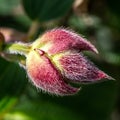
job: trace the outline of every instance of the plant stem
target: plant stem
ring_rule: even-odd
[[[39,23],[36,19],[36,21],[33,21],[31,26],[28,32],[27,39],[26,41],[30,41],[33,40],[33,39],[39,28]]]
[[[18,54],[26,56],[29,52],[31,48],[32,47],[28,44],[20,43],[9,43],[5,44],[2,51],[5,53],[12,54]]]

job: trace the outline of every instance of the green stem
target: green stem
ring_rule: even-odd
[[[40,25],[38,21],[36,20],[34,21],[33,21],[31,26],[28,32],[27,39],[27,41],[32,41],[36,34],[38,30]]]
[[[9,43],[5,44],[2,51],[5,53],[12,54],[18,54],[26,56],[29,52],[31,48],[32,47],[28,44],[20,43]]]
[[[4,37],[4,36],[1,32],[0,35],[0,56],[9,61],[12,61],[20,63],[22,66],[25,66],[25,61],[26,57],[29,52],[31,48],[31,45],[30,44],[17,42],[11,43],[6,43]]]

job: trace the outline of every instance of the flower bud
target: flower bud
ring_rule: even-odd
[[[96,53],[98,53],[96,48],[89,42],[80,36],[73,32],[68,30],[62,29],[54,29],[45,33],[32,44],[32,48],[27,56],[26,63],[26,67],[28,75],[33,83],[37,88],[39,88],[44,91],[54,94],[62,96],[67,95],[71,95],[77,93],[80,89],[81,88],[76,88],[69,85],[69,82],[80,83],[84,83],[86,82],[91,83],[99,81],[104,78],[111,79],[113,79],[112,78],[97,68],[94,64],[84,57],[81,53],[84,50],[92,51]]]

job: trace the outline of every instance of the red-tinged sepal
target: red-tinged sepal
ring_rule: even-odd
[[[72,82],[79,83],[91,83],[100,81],[102,79],[114,79],[112,78],[102,71],[100,70],[90,61],[80,53],[75,53],[77,52],[72,53],[68,52],[70,53],[63,54],[58,57],[57,58],[57,59],[54,57],[55,60],[57,60],[56,64],[60,69],[63,76],[64,76],[69,80]]]
[[[34,41],[33,47],[38,47],[39,49],[39,47],[43,50],[47,52],[47,53],[51,55],[61,52],[68,50],[73,50],[71,49],[75,50],[74,49],[79,51],[88,50],[86,51],[91,51],[97,53],[98,53],[97,49],[88,41],[84,38],[77,34],[72,31],[60,28],[56,29],[54,29],[49,31],[45,33],[35,42]]]
[[[56,68],[52,63],[48,56],[47,55],[44,51],[36,48],[36,49],[33,50],[28,54],[26,62],[26,67],[28,75],[32,81],[34,85],[38,88],[42,89],[42,90],[47,92],[51,94],[54,94],[62,96],[67,95],[71,95],[77,93],[79,90],[79,88],[75,88],[67,84],[64,80],[62,76]]]

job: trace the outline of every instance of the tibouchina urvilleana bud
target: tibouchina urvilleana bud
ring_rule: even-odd
[[[91,51],[97,53],[98,53],[96,48],[89,42],[82,37],[72,31],[60,28],[58,29],[54,29],[49,31],[45,33],[35,41],[32,45],[32,46],[31,50],[27,56],[26,67],[28,76],[29,76],[34,85],[38,88],[51,94],[54,94],[62,96],[76,94],[80,89],[81,88],[72,87],[69,82],[78,83],[91,83],[99,81],[106,78],[108,79],[112,79],[112,78],[102,71],[97,68],[94,64],[83,56],[82,51]]]

